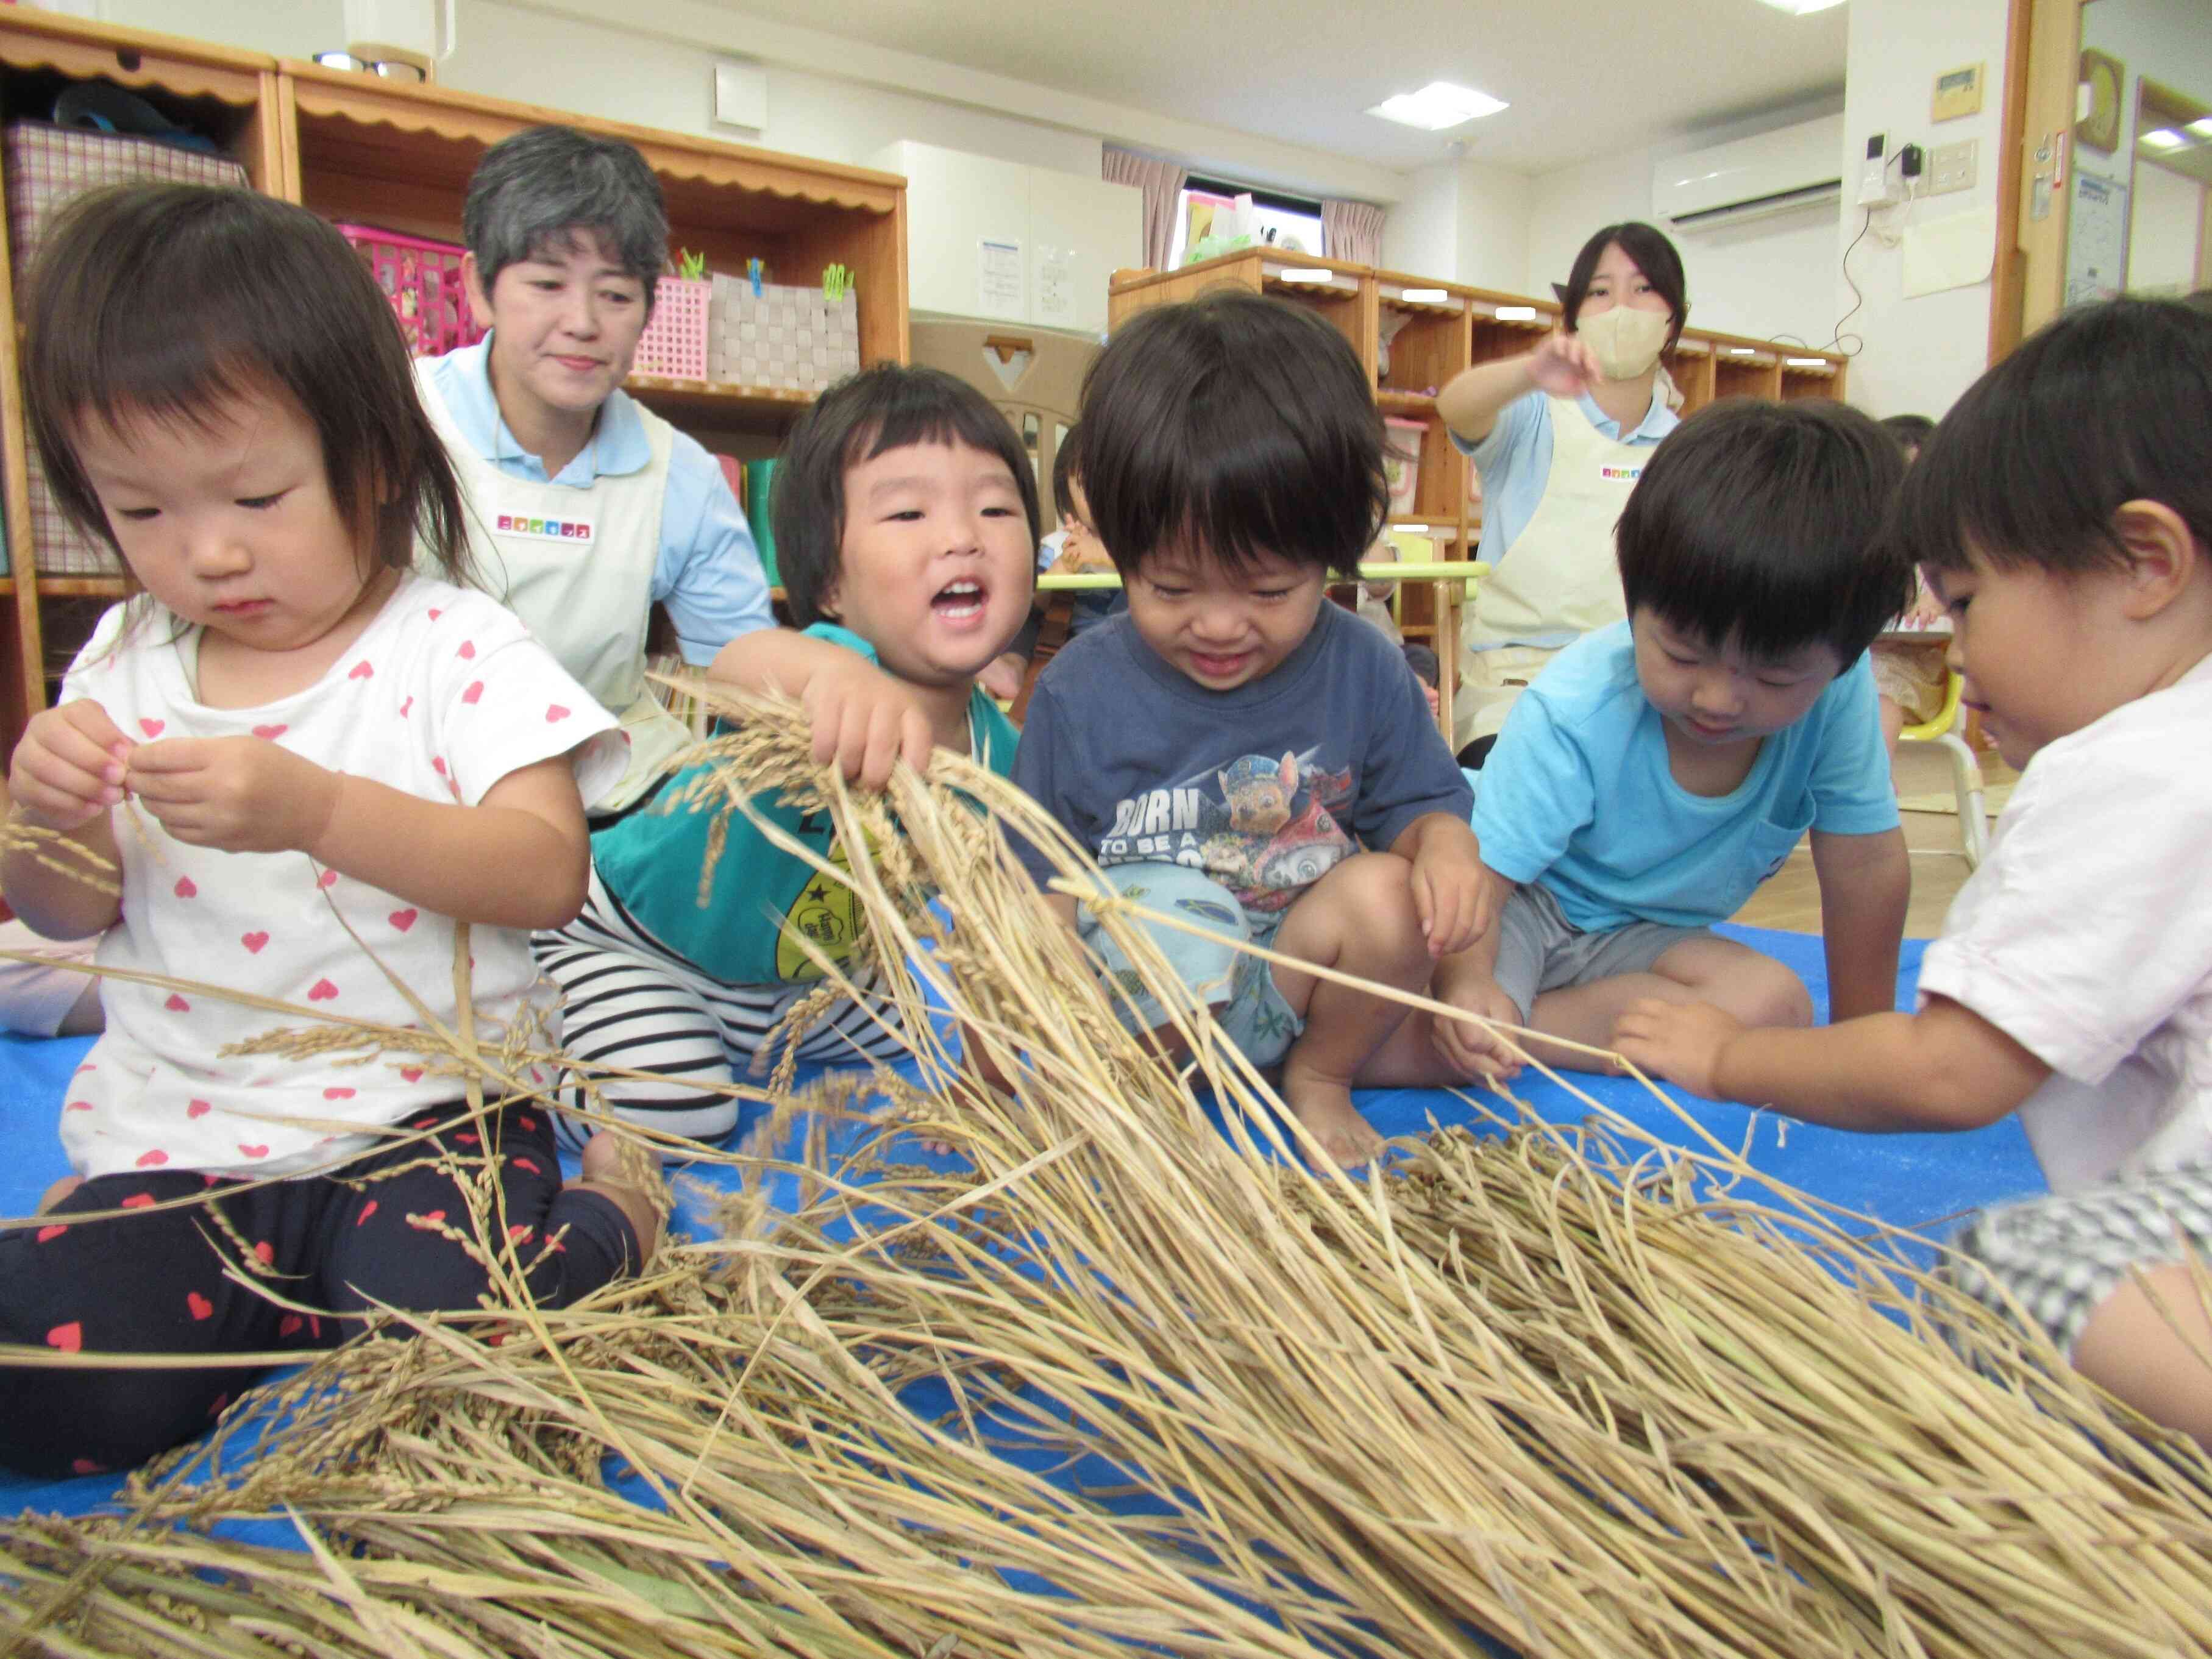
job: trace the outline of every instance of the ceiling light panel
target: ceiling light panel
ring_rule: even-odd
[[[1510,105],[1483,93],[1448,82],[1436,81],[1414,92],[1397,94],[1365,111],[1367,114],[1425,131],[1441,131],[1506,109]]]

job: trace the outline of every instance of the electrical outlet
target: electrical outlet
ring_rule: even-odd
[[[1927,180],[1921,191],[1924,195],[1936,195],[1972,189],[1977,182],[1978,140],[1970,139],[1947,145],[1936,146],[1930,149]]]
[[[1888,174],[1888,153],[1886,133],[1875,133],[1867,140],[1855,202],[1856,205],[1870,209],[1888,205],[1898,198]]]

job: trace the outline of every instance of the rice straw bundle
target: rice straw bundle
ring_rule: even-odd
[[[847,848],[870,937],[851,971],[911,1033],[921,1083],[889,1087],[901,1115],[835,1165],[811,1141],[796,1213],[768,1214],[757,1189],[726,1204],[722,1239],[665,1251],[647,1273],[568,1310],[409,1318],[419,1340],[361,1342],[231,1413],[222,1435],[260,1445],[240,1474],[188,1488],[207,1451],[137,1480],[130,1518],[0,1528],[0,1572],[22,1586],[0,1625],[33,1651],[640,1654],[1092,1655],[1136,1643],[1172,1653],[1479,1653],[1481,1632],[1540,1654],[2212,1655],[2212,1465],[2126,1417],[2051,1354],[1806,1199],[1785,1214],[1738,1198],[1741,1162],[1547,1127],[1516,1111],[1502,1138],[1440,1132],[1405,1147],[1395,1174],[1348,1182],[1255,1156],[1289,1133],[1265,1086],[1176,984],[1126,903],[1100,900],[1101,920],[1188,1031],[1197,1071],[1228,1108],[1224,1140],[1171,1069],[1125,1031],[1073,939],[1046,917],[972,803],[1083,868],[1073,845],[1001,780],[951,756],[867,800],[813,767],[789,713],[740,703],[744,726],[706,745],[699,798],[735,812],[763,787],[832,812]],[[166,1528],[167,1522],[292,1513],[319,1553],[258,1553]],[[927,987],[1012,1080],[1004,1097],[962,1075],[928,1024]],[[956,1142],[974,1169],[951,1176],[896,1162],[898,1131]],[[643,1483],[644,1508],[602,1486],[608,1454]],[[785,1069],[771,1084],[780,1123],[802,1107]],[[1030,1467],[1080,1461],[1073,1492]]]

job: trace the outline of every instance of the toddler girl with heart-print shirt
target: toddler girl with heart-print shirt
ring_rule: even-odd
[[[528,933],[575,915],[589,866],[584,800],[622,774],[625,750],[612,718],[494,600],[468,588],[460,495],[442,447],[416,402],[404,349],[384,299],[343,240],[310,213],[248,192],[141,185],[87,197],[58,222],[33,275],[26,317],[26,388],[34,432],[64,511],[117,550],[140,592],[106,615],[67,677],[60,705],[33,718],[9,762],[13,815],[119,870],[120,896],[64,875],[68,848],[8,850],[0,877],[23,921],[48,938],[100,937],[107,1030],[69,1085],[59,1121],[75,1175],[51,1189],[33,1223],[0,1231],[0,1343],[65,1353],[205,1355],[190,1368],[0,1366],[0,1464],[47,1475],[123,1467],[193,1437],[281,1352],[343,1340],[379,1305],[422,1311],[495,1307],[511,1284],[541,1306],[561,1306],[642,1261],[658,1227],[647,1195],[617,1177],[611,1137],[585,1149],[585,1181],[564,1188],[535,1067],[494,1058],[477,1108],[457,1063],[367,1041],[289,1057],[272,1035],[331,1021],[468,1032],[486,1054],[558,1042],[557,996],[536,974]],[[417,536],[450,582],[413,569]],[[465,1009],[455,961],[469,958]]]

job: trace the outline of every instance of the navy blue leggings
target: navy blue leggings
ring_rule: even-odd
[[[486,1115],[479,1133],[459,1104],[418,1114],[407,1127],[445,1126],[432,1139],[380,1150],[337,1172],[228,1193],[234,1183],[188,1170],[113,1174],[87,1182],[34,1224],[0,1232],[0,1342],[90,1352],[244,1352],[330,1347],[361,1327],[357,1315],[374,1303],[418,1311],[474,1309],[489,1286],[487,1269],[442,1228],[474,1240],[468,1207],[453,1174],[476,1175],[488,1154],[496,1159],[503,1218],[538,1304],[562,1307],[639,1264],[641,1243],[620,1208],[599,1194],[562,1188],[550,1121],[542,1109],[512,1104]],[[0,1466],[45,1477],[123,1469],[197,1436],[262,1370],[236,1365],[149,1370],[0,1366]],[[308,1314],[278,1306],[224,1273],[248,1253],[271,1271],[260,1281]],[[213,1190],[208,1202],[95,1221],[70,1221],[73,1213],[151,1206]]]

